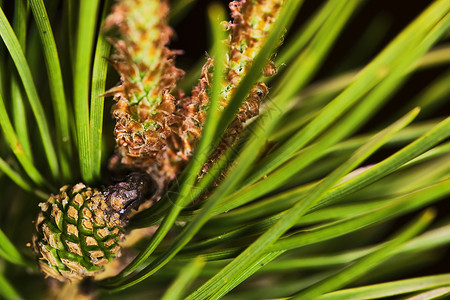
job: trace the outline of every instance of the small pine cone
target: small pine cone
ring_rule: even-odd
[[[33,237],[33,249],[37,255],[40,268],[45,275],[52,277],[61,281],[76,280],[94,276],[99,272],[103,270],[103,266],[121,254],[121,249],[119,243],[123,235],[123,228],[127,222],[126,216],[131,209],[137,206],[142,199],[148,196],[151,188],[148,176],[135,173],[129,176],[126,181],[117,183],[102,190],[86,187],[82,182],[72,187],[68,185],[61,188],[59,194],[51,196],[47,201],[40,204],[41,211],[35,223],[36,231]]]

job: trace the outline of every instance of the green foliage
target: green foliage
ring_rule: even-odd
[[[183,299],[260,299],[264,298],[303,299],[372,299],[396,296],[432,299],[449,295],[450,274],[430,274],[430,268],[445,263],[450,243],[450,219],[445,202],[450,196],[450,169],[449,64],[450,0],[435,0],[389,42],[381,45],[379,26],[369,27],[360,38],[358,51],[371,51],[375,54],[362,64],[353,56],[334,57],[336,46],[352,21],[370,1],[327,0],[299,25],[297,19],[307,2],[288,0],[264,46],[223,112],[218,111],[226,57],[225,33],[220,23],[228,19],[226,9],[219,4],[208,5],[207,15],[212,44],[209,54],[215,61],[207,120],[200,141],[187,167],[161,200],[132,218],[128,230],[154,226],[154,233],[132,246],[135,257],[120,273],[92,284],[100,299],[140,298]],[[108,68],[107,58],[111,47],[101,27],[114,1],[66,1],[3,1],[0,13],[0,35],[3,42],[0,49],[0,127],[0,185],[4,196],[0,202],[0,296],[9,299],[44,299],[47,295],[39,289],[20,290],[21,282],[26,281],[33,288],[45,281],[30,259],[33,254],[24,246],[30,239],[38,201],[45,200],[62,185],[82,182],[99,185],[106,182],[108,157],[114,151],[110,118],[104,116],[104,110],[112,101],[101,96],[118,78]],[[248,123],[240,141],[229,149],[199,181],[197,176],[254,84],[262,79],[271,89],[259,116]],[[173,1],[170,22],[180,25],[191,10],[203,6],[199,1]],[[194,63],[179,86],[186,90],[196,83],[205,58]],[[272,78],[261,78],[261,68],[274,52],[279,74]],[[433,74],[431,79],[416,85],[414,78],[425,72]],[[407,101],[394,106],[398,94],[410,90]],[[339,67],[327,69],[330,57],[343,61]],[[375,16],[384,29],[390,27],[386,19]],[[193,30],[192,39],[204,39]]]

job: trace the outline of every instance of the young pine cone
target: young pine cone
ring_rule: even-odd
[[[135,173],[128,176],[126,181],[110,186],[103,190],[87,187],[82,182],[72,187],[68,185],[61,188],[59,194],[51,196],[47,201],[40,204],[41,211],[35,223],[36,231],[33,237],[33,249],[37,255],[40,268],[45,275],[62,281],[71,280],[78,280],[95,275],[102,270],[104,265],[121,254],[121,249],[119,243],[122,238],[124,227],[127,223],[127,216],[131,209],[136,207],[141,201],[151,193],[151,184],[147,175]]]

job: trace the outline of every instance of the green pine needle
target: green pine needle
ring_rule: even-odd
[[[160,299],[165,300],[173,300],[182,299],[183,293],[188,287],[196,278],[199,274],[205,263],[204,259],[202,257],[198,257],[185,266],[183,268],[176,279],[167,290],[163,297]]]
[[[89,93],[92,55],[97,12],[99,7],[99,0],[84,0],[80,2],[78,26],[77,44],[75,56],[74,79],[74,107],[80,166],[82,177],[87,184],[94,180],[94,171],[92,159],[93,157],[92,152],[93,152],[90,135],[89,108]]]
[[[0,295],[6,299],[9,300],[15,300],[22,299],[22,297],[20,295],[16,290],[7,280],[3,275],[4,274],[0,274]]]
[[[101,177],[101,165],[102,161],[101,157],[102,151],[103,115],[104,109],[104,100],[102,95],[105,91],[107,70],[108,66],[107,60],[104,58],[109,56],[111,46],[102,33],[98,37],[95,51],[92,78],[91,98],[90,119],[90,132],[93,175],[97,182]],[[106,1],[104,5],[104,9],[100,28],[103,28],[105,18],[111,7],[111,1]]]
[[[442,287],[450,285],[450,274],[444,274],[440,275],[430,276],[425,277],[415,278],[383,283],[375,285],[359,287],[355,288],[342,290],[322,295],[317,299],[324,300],[336,300],[353,299],[357,300],[362,299],[375,299],[399,295],[426,290]],[[420,299],[429,299],[428,297]]]

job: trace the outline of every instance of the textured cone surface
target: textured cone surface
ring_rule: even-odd
[[[265,0],[243,1],[233,1],[229,4],[233,20],[227,26],[230,31],[228,41],[229,48],[227,57],[226,76],[222,91],[221,110],[226,106],[257,55],[263,46],[272,27],[281,10],[284,0]],[[190,97],[183,98],[178,105],[177,116],[183,116],[182,127],[177,136],[182,142],[182,146],[176,151],[169,151],[164,154],[164,166],[172,167],[177,166],[176,171],[182,170],[180,162],[187,161],[201,136],[202,129],[206,119],[206,113],[209,106],[209,100],[208,93],[211,86],[212,74],[214,63],[213,59],[208,59],[204,66],[198,83],[193,89]],[[223,139],[210,159],[203,168],[202,173],[207,172],[211,166],[225,150],[232,146],[243,130],[245,122],[259,114],[260,103],[268,93],[268,89],[264,83],[258,82],[250,91],[249,95],[240,108],[235,118],[226,131]],[[265,76],[272,76],[278,71],[272,62],[268,61],[263,74]]]
[[[107,202],[107,197],[97,189],[92,189],[80,183],[73,187],[64,186],[58,195],[53,195],[45,202],[40,204],[41,209],[36,222],[36,233],[33,238],[33,247],[38,256],[41,269],[45,274],[62,281],[81,279],[88,276],[93,276],[103,268],[101,267],[120,254],[120,248],[118,244],[121,232],[122,224],[119,213],[113,210]]]
[[[230,30],[229,39],[229,49],[227,67],[227,82],[222,94],[223,98],[223,106],[226,106],[242,79],[247,73],[253,61],[265,43],[274,22],[277,18],[281,10],[284,0],[252,0],[250,1],[242,0],[240,1],[233,1],[229,4],[233,21],[227,26]],[[246,102],[256,102],[256,104],[247,104],[242,107],[240,113],[247,111],[249,117],[255,116],[258,112],[259,103],[267,93],[264,83],[259,83],[251,92]],[[265,76],[273,76],[276,72],[276,68],[272,62],[268,61],[264,73]]]
[[[244,0],[240,1],[233,1],[229,4],[233,21],[227,26],[230,28],[229,41],[229,50],[227,66],[227,81],[222,93],[222,105],[226,106],[257,55],[263,46],[266,40],[274,22],[277,18],[280,12],[284,0],[255,0],[249,1]],[[248,97],[240,108],[235,120],[231,125],[226,135],[226,140],[231,143],[241,131],[243,123],[259,114],[259,107],[261,102],[268,93],[268,89],[264,83],[258,82],[251,90]],[[277,71],[272,61],[268,61],[264,71],[262,75],[269,76],[273,76]]]
[[[61,188],[59,194],[51,196],[47,201],[40,204],[41,211],[38,216],[36,223],[36,232],[33,238],[33,248],[37,255],[40,267],[45,274],[61,281],[68,280],[76,280],[92,276],[103,269],[102,267],[120,254],[121,249],[119,243],[122,237],[122,229],[126,224],[129,213],[147,198],[151,196],[155,191],[154,183],[147,174],[139,173],[131,173],[122,181],[101,190],[90,188],[81,183],[71,187],[67,185]]]
[[[173,142],[173,137],[181,126],[181,117],[176,114],[176,99],[170,93],[184,72],[174,66],[173,57],[177,54],[166,47],[172,31],[165,21],[168,11],[168,4],[164,1],[122,0],[115,5],[106,22],[106,29],[114,29],[116,36],[111,39],[116,50],[111,62],[121,76],[121,85],[111,90],[117,102],[114,109],[113,114],[116,120],[115,133],[118,153],[121,158],[121,163],[131,168],[145,169],[152,165],[158,164],[160,160],[158,156],[163,151],[167,151],[167,147]]]
[[[232,1],[229,5],[231,11],[232,21],[226,24],[229,30],[228,45],[229,48],[227,56],[226,69],[226,81],[224,82],[221,97],[221,109],[225,108],[232,97],[241,81],[248,71],[253,61],[263,46],[273,25],[280,13],[284,0],[243,0],[239,1]],[[226,150],[232,146],[239,137],[244,128],[244,124],[250,119],[258,115],[261,102],[269,92],[267,87],[263,82],[259,82],[251,89],[247,98],[245,99],[236,116],[225,133],[223,139],[207,164],[203,167],[203,172],[207,172],[211,166]],[[193,102],[203,103],[207,102],[207,92],[210,87],[210,81],[212,76],[211,71],[214,64],[210,58],[203,67],[203,71],[198,85],[194,88],[192,94]],[[278,71],[272,61],[268,61],[261,75],[268,76],[273,76]]]

